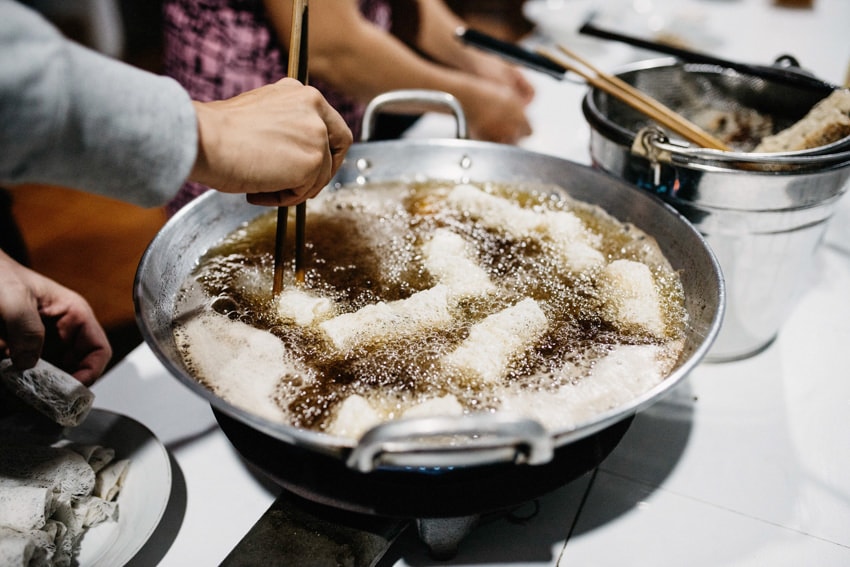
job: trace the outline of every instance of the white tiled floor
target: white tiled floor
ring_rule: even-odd
[[[656,489],[618,476],[602,473],[598,478],[587,504],[586,512],[578,523],[579,533],[570,540],[558,565],[631,566],[748,566],[847,565],[850,560],[850,548],[802,534],[791,529],[719,506],[663,489]],[[628,509],[613,519],[604,517],[604,511],[613,504]]]

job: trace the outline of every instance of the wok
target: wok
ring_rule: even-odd
[[[623,405],[569,429],[548,431],[535,421],[500,412],[462,417],[426,418],[393,421],[372,428],[359,442],[269,421],[230,404],[199,383],[184,364],[172,333],[176,298],[181,287],[204,252],[242,224],[269,210],[248,204],[243,196],[209,191],[172,217],[150,243],[138,267],[134,287],[135,314],[144,340],[171,374],[220,412],[266,436],[310,452],[344,462],[351,469],[366,472],[389,468],[422,467],[468,467],[498,464],[545,464],[551,460],[555,450],[621,422],[659,399],[686,376],[705,355],[719,329],[724,305],[724,287],[718,264],[701,236],[680,214],[660,200],[609,175],[566,160],[505,145],[461,139],[391,140],[354,144],[327,190],[345,190],[345,186],[375,182],[428,179],[476,182],[537,182],[557,185],[573,197],[599,206],[621,221],[632,223],[656,239],[674,269],[681,274],[689,319],[685,347],[674,370],[659,385]],[[380,106],[411,97],[411,93],[401,92],[383,96]],[[450,108],[457,118],[459,136],[466,130],[462,113],[454,102]],[[417,91],[414,95],[439,101],[448,95]],[[378,103],[374,103],[366,117],[372,116]],[[464,442],[446,442],[451,438]]]

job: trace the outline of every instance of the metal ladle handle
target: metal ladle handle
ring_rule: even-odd
[[[483,413],[459,417],[428,417],[390,421],[374,427],[365,434],[347,458],[347,466],[361,472],[370,472],[382,467],[438,468],[475,466],[507,463],[537,465],[549,462],[553,455],[553,443],[550,435],[538,421],[504,413]]]
[[[468,139],[468,129],[466,117],[460,102],[451,94],[441,91],[422,89],[404,89],[387,92],[377,96],[370,101],[365,109],[362,121],[361,142],[367,142],[372,137],[375,127],[377,116],[380,112],[392,107],[406,113],[419,114],[430,111],[447,111],[453,115],[456,121],[456,138],[461,139]]]

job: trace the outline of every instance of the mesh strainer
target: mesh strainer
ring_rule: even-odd
[[[707,64],[679,64],[673,59],[640,62],[617,75],[621,78],[705,129],[714,133],[735,150],[731,152],[695,148],[660,131],[650,119],[602,91],[594,90],[585,98],[583,110],[592,127],[616,143],[632,147],[639,136],[648,136],[637,144],[647,147],[648,154],[677,163],[697,167],[701,166],[726,167],[769,171],[819,168],[850,161],[850,136],[817,148],[792,152],[772,153],[751,153],[761,138],[789,127],[800,120],[830,92],[803,84],[797,85],[775,82],[759,77],[741,74],[719,66]]]

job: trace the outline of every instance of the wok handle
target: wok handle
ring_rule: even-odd
[[[539,422],[505,413],[483,413],[460,417],[428,417],[390,421],[374,427],[365,434],[347,458],[347,466],[361,472],[372,472],[381,466],[427,468],[463,467],[509,463],[535,465],[545,464],[552,459],[554,449],[551,436]]]
[[[393,106],[399,112],[414,114],[419,114],[430,111],[447,111],[455,117],[456,123],[456,138],[461,139],[468,139],[468,130],[466,117],[460,102],[451,94],[441,91],[422,89],[402,89],[381,94],[372,99],[365,108],[362,123],[361,141],[366,142],[371,138],[374,130],[377,116],[381,111]]]

